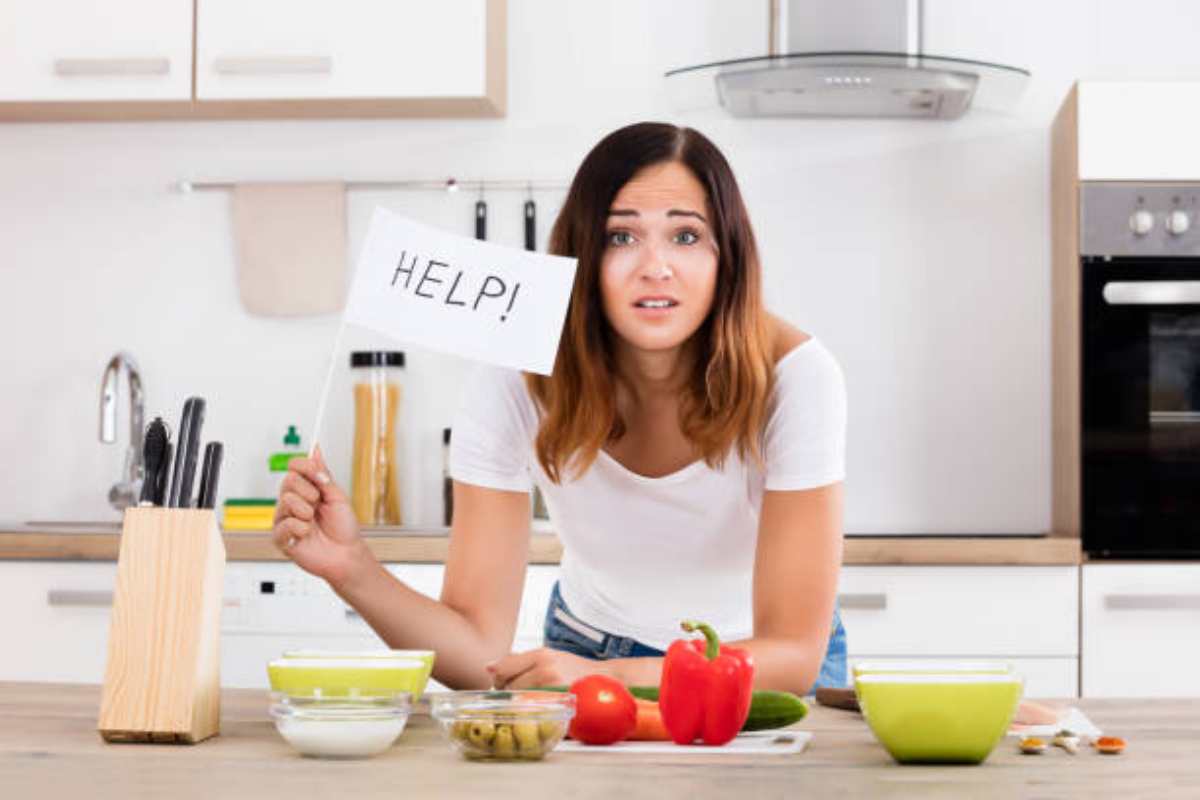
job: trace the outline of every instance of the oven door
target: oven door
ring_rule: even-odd
[[[1187,558],[1200,556],[1200,258],[1087,257],[1083,258],[1082,405],[1082,536],[1085,552],[1104,557]]]

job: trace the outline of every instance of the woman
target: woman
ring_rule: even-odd
[[[294,562],[327,581],[391,647],[436,649],[436,679],[451,687],[523,687],[569,683],[585,673],[606,672],[631,685],[659,683],[663,651],[685,618],[704,620],[754,655],[757,687],[807,693],[816,685],[845,684],[845,640],[834,602],[842,549],[845,399],[841,370],[821,343],[763,310],[759,261],[748,216],[731,169],[715,145],[693,129],[644,122],[618,130],[601,141],[582,162],[551,235],[550,252],[578,258],[577,275],[552,377],[487,367],[480,370],[456,419],[451,459],[455,509],[441,597],[435,601],[408,588],[384,569],[363,543],[350,505],[320,457],[294,460],[282,487],[273,539]],[[545,648],[510,654],[525,573],[533,482],[541,488],[563,546],[561,576],[546,616]]]

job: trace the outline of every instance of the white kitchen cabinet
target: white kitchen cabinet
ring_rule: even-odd
[[[9,561],[0,563],[0,616],[4,621],[5,644],[0,660],[0,680],[81,683],[100,683],[106,663],[110,610],[117,565],[112,562],[35,562]]]
[[[1200,685],[1196,677],[1200,654],[1200,564],[1192,563],[1093,563],[1082,566],[1082,695],[1088,697],[1200,697]]]
[[[189,101],[191,96],[193,0],[108,0],[99,3],[86,0],[0,0],[0,16],[3,20],[0,51],[0,102],[133,101]]]
[[[996,659],[1013,662],[1026,678],[1026,696],[1075,696],[1078,692],[1078,568],[1070,566],[853,566],[842,569],[838,598],[847,634],[848,654],[851,660],[922,659]]]
[[[196,100],[375,98],[479,98],[487,93],[487,0],[458,0],[446,3],[381,3],[371,0],[296,3],[291,0],[197,0]]]

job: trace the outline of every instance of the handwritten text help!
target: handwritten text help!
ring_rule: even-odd
[[[345,321],[421,347],[499,365],[547,375],[551,374],[577,266],[574,259],[545,255],[446,233],[377,208],[366,236],[345,311]]]

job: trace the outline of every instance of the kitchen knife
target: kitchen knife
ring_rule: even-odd
[[[487,205],[485,201],[481,199],[475,203],[475,238],[479,240],[486,240],[487,218]]]
[[[223,443],[214,441],[206,445],[197,498],[196,507],[203,509],[210,509],[214,508],[223,454]]]
[[[143,439],[143,456],[144,472],[138,506],[152,506],[156,504],[157,491],[161,473],[168,469],[170,465],[167,451],[169,443],[166,427],[161,417],[156,417],[149,425]]]
[[[526,251],[532,251],[536,249],[536,205],[532,198],[524,203],[524,243]]]
[[[185,403],[176,450],[172,482],[168,497],[168,507],[190,507],[192,498],[191,492],[195,474],[200,432],[203,424],[205,407],[205,399],[198,397],[189,397]]]
[[[168,432],[162,467],[159,472],[157,484],[155,488],[154,506],[165,506],[166,502],[174,449],[173,443]]]

